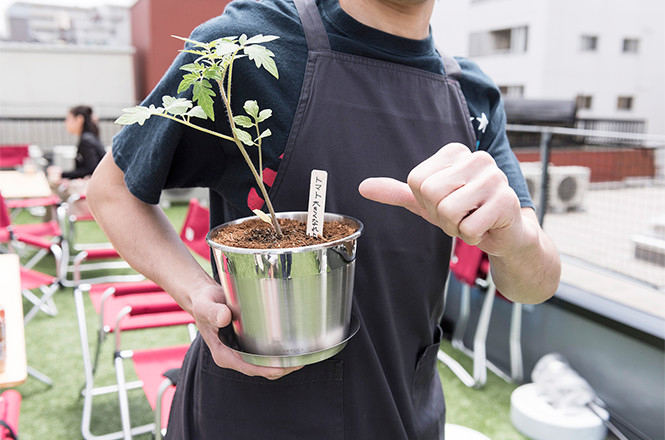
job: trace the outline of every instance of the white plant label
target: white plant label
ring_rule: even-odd
[[[323,236],[323,231],[325,207],[327,184],[327,172],[322,170],[312,170],[310,182],[310,187],[308,208],[307,227],[306,233],[310,236]]]

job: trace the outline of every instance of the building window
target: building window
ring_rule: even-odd
[[[587,35],[583,35],[581,41],[581,50],[583,51],[587,51],[592,52],[597,50],[598,42],[598,38],[597,36]]]
[[[591,109],[592,107],[592,96],[590,95],[578,95],[576,98],[576,105],[578,110],[583,109]]]
[[[633,106],[633,97],[627,96],[619,96],[617,102],[617,109],[620,110],[632,110]]]
[[[623,53],[637,53],[639,48],[639,40],[635,38],[626,38],[624,39],[623,40],[623,45],[622,49]]]
[[[469,56],[476,56],[511,53],[521,53],[526,52],[527,48],[528,34],[528,26],[519,27],[474,33],[470,36]]]
[[[524,95],[524,85],[504,85],[499,87],[502,96],[509,98],[522,98]]]

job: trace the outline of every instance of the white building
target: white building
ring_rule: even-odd
[[[499,85],[506,96],[534,99],[574,99],[578,102],[578,118],[608,120],[645,121],[645,133],[664,135],[665,131],[665,0],[636,0],[628,2],[615,0],[439,0],[436,4],[432,22],[433,34],[439,48],[447,54],[471,57]]]
[[[7,18],[9,25],[9,41],[51,44],[99,45],[106,46],[129,46],[131,42],[131,24],[129,8],[125,7],[106,5],[90,8],[73,7],[62,5],[51,5],[23,2],[16,2],[7,9]]]

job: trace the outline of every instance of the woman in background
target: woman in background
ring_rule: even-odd
[[[71,108],[65,119],[65,126],[68,133],[79,136],[76,160],[76,168],[71,171],[63,172],[61,176],[64,179],[73,179],[82,178],[90,176],[105,153],[105,149],[99,138],[99,130],[91,107],[82,105]]]
[[[68,200],[73,194],[77,194],[81,200],[77,199],[75,206],[71,206],[72,212],[77,212],[82,215],[88,212],[84,197],[89,179],[95,169],[105,154],[105,149],[99,138],[99,129],[91,106],[80,105],[70,109],[65,118],[64,124],[68,133],[75,135],[79,138],[76,159],[76,166],[73,170],[64,172],[57,166],[50,166],[47,170],[47,178],[54,192],[64,201]]]

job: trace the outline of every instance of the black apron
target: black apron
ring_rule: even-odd
[[[405,181],[410,170],[451,141],[475,146],[475,137],[464,96],[456,79],[461,70],[454,59],[443,57],[446,76],[400,65],[331,51],[317,6],[313,0],[295,0],[309,45],[308,61],[297,111],[271,195],[276,211],[306,211],[310,173],[313,168],[329,171],[326,211],[353,216],[364,222],[365,232],[359,239],[353,309],[362,324],[359,332],[338,355],[274,381],[250,377],[216,366],[200,335],[192,345],[184,364],[172,409],[167,438],[175,440],[350,439],[442,439],[445,410],[443,395],[436,367],[436,355],[441,337],[439,325],[452,240],[439,229],[403,208],[383,205],[361,198],[357,189],[360,182],[370,176],[388,176]],[[227,220],[241,216],[228,205],[223,207]]]

